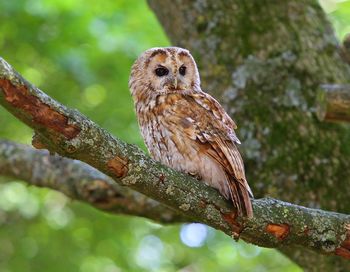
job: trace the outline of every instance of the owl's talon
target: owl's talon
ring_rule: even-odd
[[[240,237],[240,233],[235,232],[234,230],[232,233],[232,238],[237,242],[238,242]]]
[[[202,180],[202,177],[197,173],[192,172],[188,172],[188,176],[189,175],[200,181]]]

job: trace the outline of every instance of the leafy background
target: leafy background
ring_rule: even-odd
[[[111,216],[78,202],[72,201],[61,194],[50,190],[29,187],[20,181],[0,177],[0,271],[80,271],[84,272],[155,271],[302,271],[276,250],[260,248],[240,242],[236,242],[219,232],[200,224],[162,226],[146,219],[123,216]],[[134,0],[93,1],[89,0],[0,0],[0,55],[15,67],[26,78],[63,104],[79,110],[121,139],[144,147],[136,122],[127,85],[130,67],[137,56],[145,49],[156,46],[168,46],[169,42],[157,20],[144,1]],[[350,31],[350,1],[320,0],[340,39]],[[0,107],[0,137],[30,144],[32,131]]]

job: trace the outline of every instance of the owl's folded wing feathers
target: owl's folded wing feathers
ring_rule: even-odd
[[[188,109],[190,113],[188,118],[193,121],[191,126],[188,127],[187,132],[191,138],[195,140],[199,143],[208,147],[203,149],[206,154],[212,158],[223,167],[228,178],[229,184],[230,197],[236,206],[240,214],[244,214],[251,218],[252,214],[252,209],[250,197],[254,197],[246,180],[245,175],[243,161],[236,145],[240,143],[234,131],[237,127],[233,120],[228,115],[217,101],[206,93],[202,92],[189,94],[184,97],[189,103],[192,106]]]

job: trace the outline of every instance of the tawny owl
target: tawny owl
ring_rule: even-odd
[[[220,104],[212,97],[201,90],[198,70],[195,62],[188,50],[176,47],[168,47],[164,48],[153,48],[146,51],[138,58],[132,67],[129,85],[135,104],[136,112],[141,132],[148,150],[154,159],[172,168],[198,177],[207,184],[219,190],[224,197],[231,200],[240,215],[251,217],[253,213],[251,201],[252,193],[246,180],[243,162],[237,147],[240,143],[234,131],[236,124],[228,115]]]

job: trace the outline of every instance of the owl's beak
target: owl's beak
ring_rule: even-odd
[[[177,77],[175,76],[173,80],[173,84],[175,89],[179,88],[178,87],[177,85],[178,85]]]

